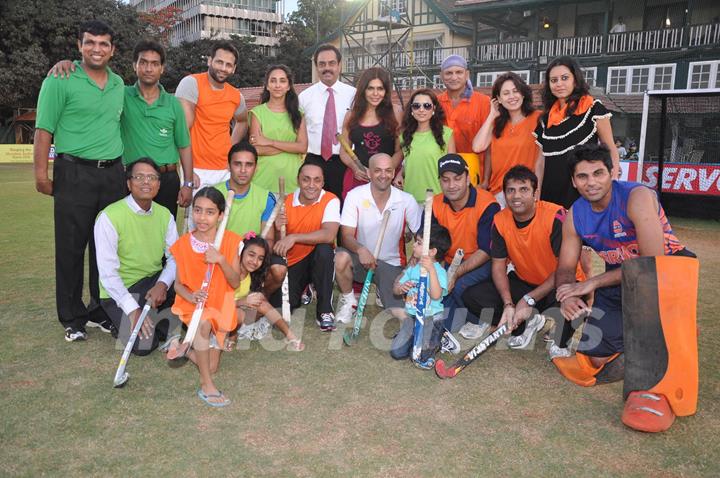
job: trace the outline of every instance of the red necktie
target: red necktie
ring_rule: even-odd
[[[321,155],[324,160],[328,161],[332,155],[333,144],[337,142],[336,136],[337,130],[337,123],[333,91],[331,88],[327,88],[328,96],[324,115],[321,142]]]

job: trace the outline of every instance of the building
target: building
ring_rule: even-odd
[[[183,10],[182,21],[174,27],[170,37],[171,45],[177,45],[183,42],[190,42],[206,38],[228,38],[231,34],[255,37],[255,44],[271,49],[276,46],[278,42],[276,32],[283,20],[282,3],[278,0],[131,0],[131,5],[140,11],[145,12],[170,7],[177,7]]]
[[[453,0],[361,0],[346,4],[348,11],[344,16],[343,26],[324,40],[339,47],[343,53],[343,73],[351,78],[359,71],[374,66],[381,66],[393,72],[396,89],[408,89],[427,87],[442,87],[439,77],[439,65],[444,57],[454,53],[468,57],[472,41],[472,30],[469,24],[454,22],[452,12]]]

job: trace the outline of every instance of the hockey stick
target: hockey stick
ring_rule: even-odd
[[[357,156],[351,146],[342,135],[341,133],[337,133],[336,138],[342,147],[359,169],[363,172],[367,174],[367,168],[362,164]]]
[[[442,359],[437,360],[435,366],[435,371],[438,377],[442,379],[455,377],[461,371],[475,360],[503,335],[507,329],[507,325],[503,325],[496,330],[467,352],[464,356],[448,367]]]
[[[456,250],[456,251],[451,263],[448,268],[447,275],[447,280],[449,284],[453,279],[464,257],[464,249],[460,248]]]
[[[264,240],[266,238],[270,230],[273,226],[278,214],[281,207],[281,203],[277,202],[271,213],[271,214],[261,232],[261,236]]]
[[[289,265],[281,286],[282,301],[281,314],[284,321],[289,324],[291,320],[291,312],[289,300]],[[285,201],[286,197],[285,192],[285,177],[279,177],[278,179],[279,183],[280,207],[284,215],[285,212]],[[282,224],[280,230],[281,239],[286,238],[286,224]]]
[[[428,293],[429,271],[421,267],[420,278],[417,291],[416,310],[413,338],[412,359],[417,362],[420,358],[423,342],[423,334],[425,314],[425,310],[428,300]],[[422,251],[422,257],[427,256],[429,252],[429,248],[432,213],[433,191],[427,188],[424,206],[424,221]]]
[[[113,386],[116,388],[120,388],[126,384],[129,378],[129,373],[125,372],[126,366],[133,347],[142,326],[151,308],[150,303],[146,303],[142,310],[140,315],[134,327],[127,343],[125,347],[115,374]]]
[[[205,301],[203,300],[197,303],[194,311],[184,339],[180,347],[177,351],[178,356],[172,357],[168,357],[171,361],[185,358],[186,354],[192,345],[199,326],[204,309]],[[219,251],[230,214],[235,194],[233,190],[229,189],[227,194],[224,215],[215,237],[214,247]],[[206,273],[201,286],[201,291],[208,292],[215,267],[215,263],[207,265]]]
[[[368,269],[361,293],[355,313],[353,329],[347,331],[344,336],[344,341],[346,345],[351,346],[357,341],[360,331],[364,309],[368,298],[370,288],[374,274],[374,269]],[[389,209],[384,212],[380,229],[373,253],[373,257],[377,260],[379,256],[382,243],[390,216],[390,211]]]

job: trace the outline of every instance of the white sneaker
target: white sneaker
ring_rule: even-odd
[[[474,324],[470,322],[466,322],[459,331],[459,334],[466,339],[470,340],[474,340],[478,339],[483,336],[489,327],[489,323]]]
[[[441,353],[450,353],[456,355],[460,353],[461,349],[459,342],[455,338],[449,331],[445,331],[441,338]]]
[[[571,352],[569,347],[565,348],[561,348],[552,341],[550,341],[550,347],[548,351],[550,360],[561,357],[571,357]]]
[[[544,327],[546,319],[543,315],[537,314],[528,321],[524,333],[518,336],[513,336],[508,339],[508,347],[515,349],[526,349],[531,344],[536,333]]]
[[[376,306],[377,306],[380,308],[384,308],[384,306],[379,296],[376,291],[375,302]]]
[[[271,326],[267,318],[263,316],[259,320],[255,322],[254,326],[254,330],[252,336],[252,340],[261,340],[271,331]]]
[[[341,295],[338,304],[337,308],[337,312],[335,318],[336,321],[341,323],[348,324],[352,321],[355,311],[357,307],[357,303],[353,294],[351,300],[349,296]]]

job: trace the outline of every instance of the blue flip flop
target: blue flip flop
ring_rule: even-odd
[[[212,407],[219,408],[224,407],[230,404],[231,402],[229,399],[225,398],[222,392],[220,391],[216,394],[205,394],[200,387],[197,391],[197,394],[200,399],[208,405]],[[220,402],[209,401],[214,398],[221,398],[224,400]]]

